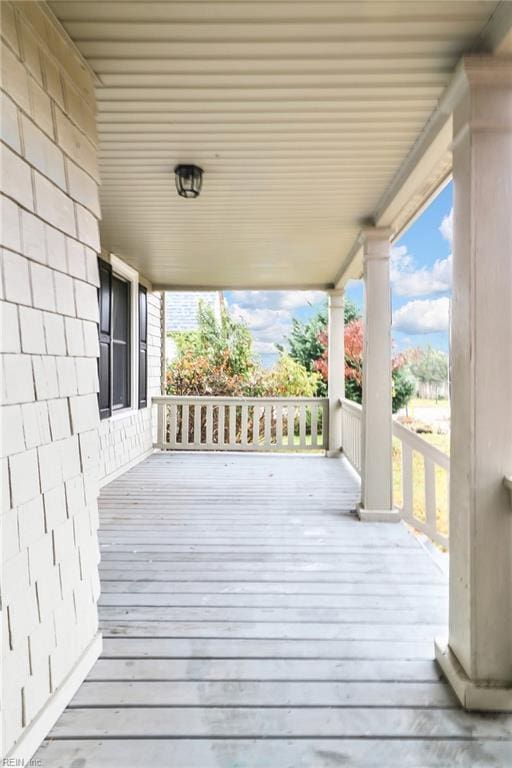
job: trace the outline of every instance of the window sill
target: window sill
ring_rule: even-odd
[[[113,412],[111,416],[102,420],[102,422],[111,422],[121,420],[137,413],[140,409],[133,407],[119,409]]]

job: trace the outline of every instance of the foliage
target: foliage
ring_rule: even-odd
[[[448,380],[448,356],[443,352],[428,346],[427,348],[414,350],[411,356],[410,368],[413,375],[421,382],[432,384],[440,384]]]
[[[178,359],[188,357],[193,359],[205,357],[213,368],[221,368],[228,374],[234,376],[248,376],[255,366],[252,349],[252,337],[250,331],[244,323],[231,317],[224,306],[221,310],[220,318],[217,318],[213,307],[201,301],[198,308],[198,330],[184,333],[174,333],[173,338],[176,344],[178,352]]]
[[[324,332],[327,326],[327,310],[325,306],[306,322],[302,322],[293,317],[292,322],[292,329],[290,335],[287,339],[290,357],[309,371],[313,371],[315,361],[322,355],[323,347],[320,337],[321,333]]]
[[[362,399],[363,365],[363,350],[364,346],[363,323],[361,318],[357,317],[345,326],[344,338],[345,348],[345,394],[348,399],[361,403]],[[392,360],[392,403],[394,412],[400,410],[415,393],[415,381],[407,367],[407,361],[404,355],[395,355]],[[328,341],[327,332],[323,331],[318,337],[323,350],[321,355],[314,363],[315,370],[319,372],[326,384],[328,375]]]
[[[392,392],[392,407],[394,414],[405,406],[416,391],[416,382],[414,378],[411,374],[407,366],[401,364],[394,367],[392,371],[392,379],[393,383]]]
[[[167,369],[167,394],[205,396],[209,395],[258,397],[269,396],[312,396],[316,394],[321,377],[318,373],[307,370],[283,351],[273,369],[266,370],[257,365],[252,354],[252,338],[249,330],[243,322],[233,319],[224,308],[219,321],[210,306],[200,303],[198,314],[198,331],[173,334],[177,349],[177,356]]]
[[[326,346],[328,317],[326,304],[311,318],[306,322],[301,322],[294,317],[292,321],[292,329],[290,335],[287,339],[290,357],[301,365],[308,371],[321,373],[317,386],[316,396],[325,396],[327,392],[327,377],[317,366],[317,361],[323,356]],[[346,326],[359,317],[356,305],[347,298],[344,303],[344,314]],[[277,347],[282,351],[283,347]]]
[[[167,372],[167,393],[177,395],[262,396],[283,396],[300,397],[323,396],[327,393],[328,357],[327,316],[325,307],[306,323],[294,320],[289,340],[290,354],[282,350],[277,363],[271,370],[264,370],[255,362],[252,351],[252,338],[249,330],[243,322],[233,319],[224,307],[219,320],[209,305],[200,302],[198,313],[198,331],[173,334],[178,353]],[[346,396],[358,403],[362,400],[363,346],[363,323],[354,304],[346,300],[345,305],[345,382]],[[399,410],[414,393],[415,383],[404,356],[398,355],[392,360],[393,382],[393,411]]]
[[[274,368],[266,373],[266,384],[267,392],[268,396],[315,397],[321,377],[318,373],[309,371],[289,355],[281,353],[278,361]]]
[[[167,369],[166,384],[166,392],[170,395],[188,395],[195,396],[216,395],[235,396],[240,394],[242,383],[242,378],[233,374],[224,363],[220,365],[213,365],[209,358],[203,355],[193,356],[189,354],[180,354]]]

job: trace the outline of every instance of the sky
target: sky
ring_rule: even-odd
[[[413,347],[425,347],[429,345],[448,352],[449,305],[451,294],[452,203],[452,182],[434,200],[407,232],[391,248],[391,272],[394,351],[400,351]],[[245,321],[253,334],[255,351],[265,365],[271,365],[277,357],[275,343],[286,344],[293,317],[303,321],[312,316],[325,301],[326,295],[320,291],[225,291],[225,299],[232,313]],[[364,298],[362,281],[349,281],[345,294],[362,310]]]

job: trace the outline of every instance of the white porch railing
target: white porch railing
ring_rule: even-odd
[[[341,401],[343,453],[358,473],[361,474],[362,468],[362,406],[350,400],[344,399]]]
[[[442,516],[439,512],[438,496],[446,496],[446,509],[442,511],[447,514],[448,487],[450,466],[450,457],[398,422],[393,420],[393,434],[400,447],[399,467],[394,456],[394,476],[398,469],[400,477],[399,489],[394,488],[394,505],[400,510],[402,518],[414,528],[423,532],[436,543],[444,547],[448,547],[448,536],[441,527]],[[343,452],[354,468],[361,474],[362,462],[361,452],[362,444],[362,406],[345,399],[341,401],[342,415]]]
[[[156,448],[174,450],[232,451],[297,451],[326,450],[328,446],[328,398],[270,398],[163,396],[152,398],[158,413]]]
[[[394,420],[393,425],[393,435],[401,443],[401,486],[402,494],[401,505],[397,503],[403,519],[415,528],[423,532],[436,543],[444,547],[448,547],[447,521],[450,462],[449,456],[404,426]],[[446,499],[444,515],[440,514],[438,499],[442,494]],[[443,515],[446,533],[442,529],[441,524]],[[416,482],[417,473],[422,473],[423,477]]]

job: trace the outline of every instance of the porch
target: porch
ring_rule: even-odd
[[[2,0],[2,519],[2,757],[27,764],[34,753],[53,767],[173,765],[261,766],[383,765],[510,765],[512,725],[501,712],[512,712],[512,302],[512,3],[503,2],[198,2],[13,2]],[[210,423],[183,401],[180,418],[195,430],[186,446],[172,402],[159,402],[165,391],[165,290],[324,290],[328,299],[328,398],[290,416],[283,404],[225,403]],[[450,177],[454,185],[453,301],[451,307],[451,461],[392,421],[392,248]],[[352,278],[364,279],[362,408],[345,403],[344,290]],[[403,524],[409,522],[442,545],[448,532],[436,526],[436,481],[449,471],[449,621],[445,615],[446,578]],[[179,195],[174,170],[185,165],[205,174],[203,191],[196,201]],[[250,454],[255,447],[280,453],[280,441],[296,442],[329,455],[300,458]],[[416,453],[424,454],[424,517],[416,517],[411,475]],[[402,499],[395,503],[392,472],[393,438],[401,443]],[[98,492],[102,485],[102,592],[98,577]],[[465,715],[437,676],[442,671],[463,708],[492,713]],[[81,687],[101,651],[97,603],[100,607],[105,654]],[[152,456],[155,447],[187,451]]]
[[[101,581],[100,620],[104,652],[36,755],[44,765],[108,768],[160,765],[201,768],[209,766],[334,766],[348,763],[360,766],[504,766],[509,760],[512,747],[512,717],[504,715],[474,715],[462,711],[433,660],[433,638],[447,630],[447,578],[404,524],[360,523],[351,512],[359,497],[359,482],[346,460],[307,456],[168,452],[156,454],[105,487],[100,497]]]

